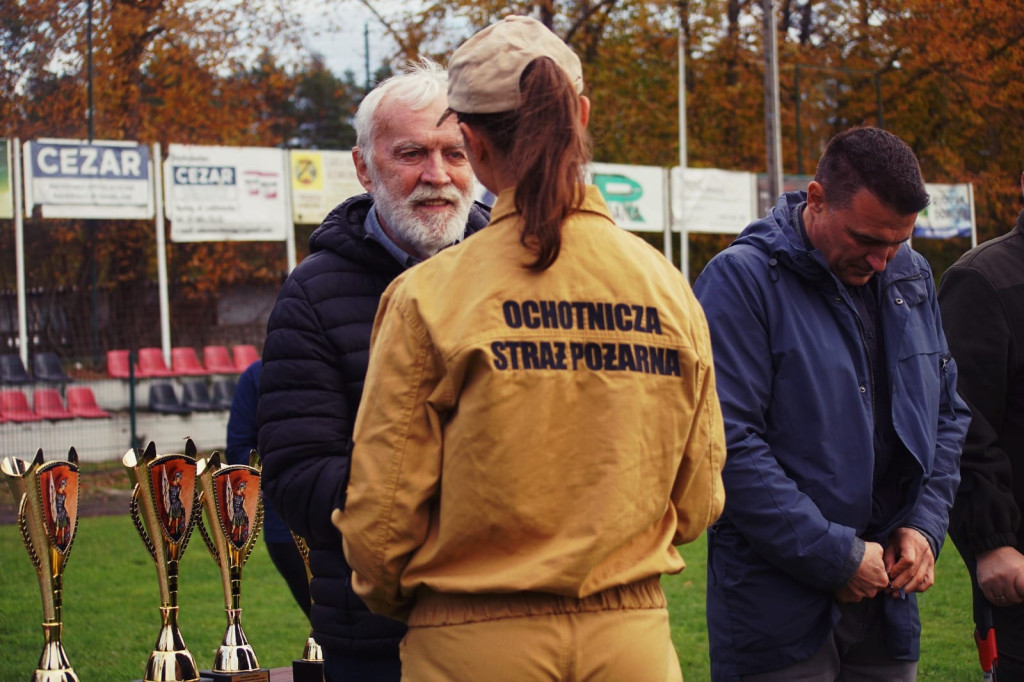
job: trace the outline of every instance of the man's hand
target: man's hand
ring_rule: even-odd
[[[994,549],[977,555],[977,578],[981,589],[986,599],[996,607],[1018,604],[1024,601],[1024,556],[1013,547],[1006,546]]]
[[[928,540],[920,531],[907,527],[899,527],[890,535],[885,552],[885,565],[890,581],[890,590],[894,598],[910,592],[924,592],[934,584],[934,566],[935,560]]]
[[[872,542],[865,542],[865,552],[857,571],[847,584],[836,593],[837,600],[841,602],[859,602],[866,598],[872,598],[887,587],[889,580],[883,560],[883,550],[880,544]]]

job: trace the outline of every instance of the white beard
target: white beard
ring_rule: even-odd
[[[419,255],[432,256],[445,247],[458,241],[464,236],[465,228],[472,202],[471,190],[461,194],[454,184],[437,187],[418,185],[408,197],[394,197],[389,186],[378,177],[373,177],[374,186],[382,190],[374,193],[375,206],[379,217],[385,225],[407,244],[418,251]],[[449,202],[449,208],[441,213],[424,216],[416,212],[416,205],[424,201],[441,199]]]

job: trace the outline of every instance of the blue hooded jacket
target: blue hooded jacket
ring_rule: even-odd
[[[923,532],[936,554],[944,542],[950,509],[959,480],[959,454],[971,415],[955,391],[956,371],[942,331],[931,271],[925,259],[904,243],[878,279],[879,312],[888,385],[875,387],[857,309],[842,283],[831,273],[820,251],[806,249],[795,221],[805,193],[785,193],[766,217],[753,223],[703,270],[694,289],[705,310],[711,332],[719,395],[725,420],[728,454],[723,476],[727,498],[722,518],[708,531],[708,579],[707,608],[712,674],[716,682],[788,667],[816,653],[839,615],[834,593],[852,577],[863,553],[861,540],[884,543],[893,529],[908,526]],[[874,390],[890,391],[894,431],[913,460],[903,497],[889,506],[894,512],[871,537],[864,535],[872,516]],[[920,626],[914,594],[905,600],[885,599],[886,640],[893,658],[918,659]]]

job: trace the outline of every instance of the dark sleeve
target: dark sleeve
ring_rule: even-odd
[[[960,550],[973,554],[1002,546],[1015,546],[1021,514],[1012,492],[1013,473],[1010,458],[998,444],[999,434],[1004,421],[1010,377],[1011,331],[1001,300],[987,279],[975,269],[955,266],[947,271],[940,286],[939,297],[944,327],[948,343],[958,368],[958,392],[971,407],[972,419],[961,458],[961,483],[951,515],[949,533]]]
[[[757,259],[738,257],[742,249],[717,255],[704,269],[694,285],[694,292],[704,308],[711,334],[717,389],[723,415],[728,453],[722,475],[726,496],[724,514],[765,559],[798,581],[831,592],[843,587],[859,566],[864,546],[858,546],[854,528],[830,521],[775,456],[769,437],[768,415],[774,400],[777,380],[771,355],[770,316],[761,288],[768,280],[757,270]]]
[[[270,315],[259,392],[259,449],[264,461],[263,478],[267,498],[292,530],[302,536],[313,546],[340,546],[340,537],[330,518],[333,509],[342,506],[349,467],[349,446],[352,427],[351,409],[346,395],[342,359],[330,342],[304,286],[292,274],[286,282]]]
[[[258,423],[257,419],[258,385],[261,361],[256,361],[240,375],[231,405],[227,427],[226,461],[230,464],[249,464],[250,451],[257,448]]]

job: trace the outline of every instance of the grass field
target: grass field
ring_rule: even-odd
[[[140,679],[159,628],[159,597],[155,568],[127,515],[82,518],[64,577],[64,646],[82,682]],[[949,682],[981,680],[981,674],[973,644],[969,585],[966,572],[949,542],[937,566],[937,586],[920,598],[923,626],[919,679]],[[42,650],[41,605],[36,576],[14,525],[0,525],[0,681],[28,680]],[[309,627],[270,560],[261,541],[243,570],[243,627],[264,668],[287,666],[300,655]],[[209,668],[225,627],[223,601],[217,567],[196,532],[182,561],[179,595],[181,631],[201,670]],[[674,639],[687,682],[701,682],[709,679],[706,626],[704,612],[705,546],[702,540],[682,549],[689,566],[683,574],[664,578],[663,584],[669,597]]]

